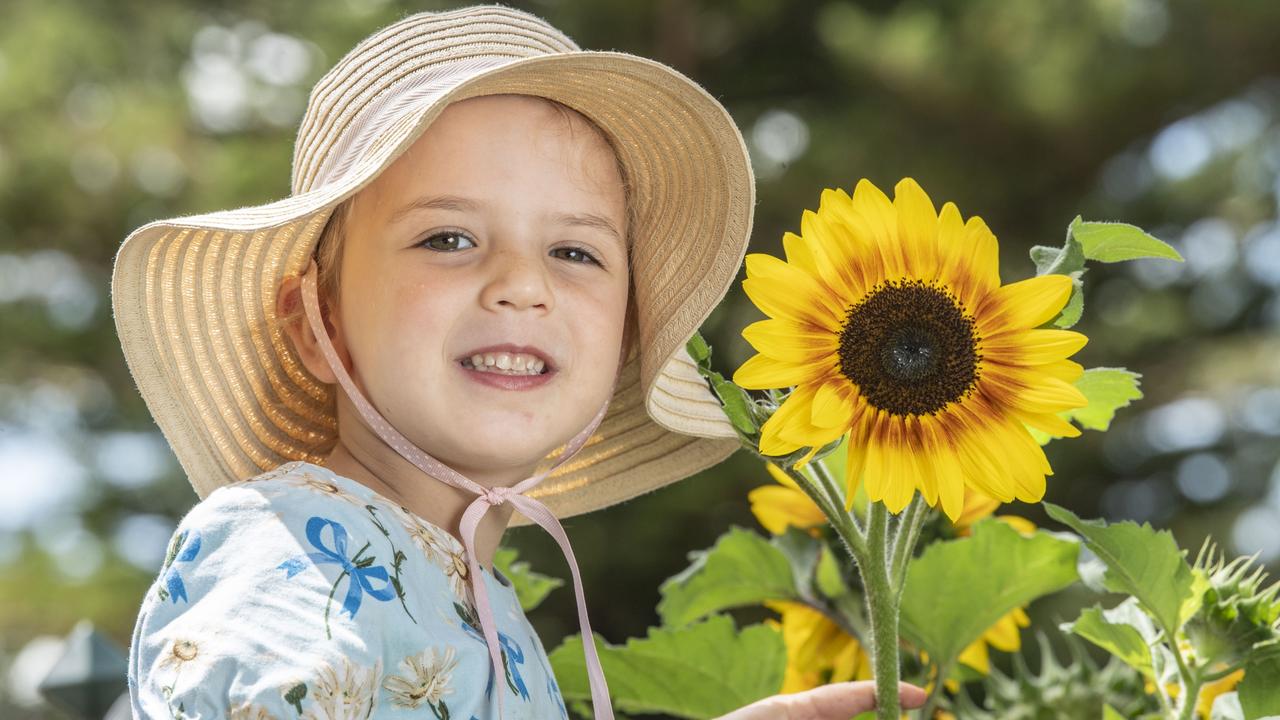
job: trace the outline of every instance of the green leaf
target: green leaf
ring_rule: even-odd
[[[1085,407],[1067,411],[1067,417],[1074,419],[1085,429],[1106,431],[1117,409],[1130,405],[1131,401],[1143,397],[1139,384],[1140,374],[1121,368],[1098,367],[1086,370],[1076,382],[1076,387],[1085,395],[1089,402]]]
[[[1101,520],[1083,520],[1065,508],[1045,501],[1044,506],[1050,517],[1069,526],[1082,537],[1089,547],[1108,567],[1103,582],[1108,590],[1132,595],[1171,638],[1181,628],[1183,623],[1198,607],[1199,594],[1196,590],[1195,578],[1172,534],[1166,530],[1157,531],[1146,523],[1140,526],[1129,520],[1109,525]]]
[[[1059,248],[1044,246],[1034,246],[1030,251],[1030,255],[1037,268],[1037,275],[1056,274],[1068,275],[1084,269],[1086,259],[1083,248],[1070,229],[1082,219],[1078,215],[1068,229],[1063,246]]]
[[[1080,242],[1086,259],[1109,263],[1149,257],[1183,260],[1182,256],[1171,246],[1133,225],[1111,222],[1084,222],[1078,217],[1071,223],[1071,234]]]
[[[1249,718],[1259,718],[1280,716],[1280,656],[1273,655],[1259,660],[1251,660],[1245,667],[1245,674],[1236,689],[1244,717]]]
[[[607,678],[612,700],[618,710],[630,713],[662,713],[682,718],[713,718],[780,691],[786,663],[786,650],[780,631],[761,623],[737,630],[730,616],[714,615],[701,622],[678,629],[651,627],[646,638],[630,638],[624,646],[611,645],[596,637],[601,664]],[[566,702],[590,697],[581,635],[570,636],[548,656]]]
[[[1151,644],[1158,642],[1158,632],[1151,618],[1142,611],[1135,598],[1130,597],[1115,608],[1104,610],[1095,606],[1084,610],[1075,622],[1061,624],[1061,630],[1068,632],[1073,632],[1106,650],[1148,677],[1155,677],[1152,660]]]
[[[720,400],[727,416],[735,427],[744,434],[752,435],[758,432],[750,405],[750,401],[743,389],[730,381],[726,380],[717,372],[711,372],[710,375],[713,389]]]
[[[528,562],[516,560],[518,554],[516,549],[508,547],[500,547],[495,551],[493,562],[495,568],[512,581],[515,592],[523,610],[527,612],[537,607],[550,591],[564,584],[562,579],[540,574],[530,570]]]
[[[711,549],[689,553],[691,565],[680,573],[666,580],[660,587],[662,598],[656,608],[664,626],[680,627],[712,613],[734,607],[756,604],[768,599],[800,599],[788,554],[757,533],[735,526],[719,538]]]
[[[692,359],[700,365],[709,360],[710,354],[710,348],[700,333],[695,331],[687,343],[686,348]]]
[[[951,660],[1007,613],[1039,597],[1066,587],[1077,580],[1076,562],[1080,547],[1078,542],[1059,538],[1041,530],[1026,538],[1007,524],[991,517],[974,524],[971,536],[950,541],[933,543],[909,565],[901,606],[901,623],[904,632],[928,651],[932,659],[940,664]]]
[[[844,579],[840,564],[831,548],[823,543],[815,577],[815,584],[820,593],[828,598],[838,598],[852,591]]]

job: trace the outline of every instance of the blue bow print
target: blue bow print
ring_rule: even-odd
[[[189,562],[195,559],[201,548],[201,536],[198,530],[183,530],[176,540],[179,550],[174,560],[178,562]],[[170,564],[165,573],[165,583],[173,603],[177,603],[179,599],[188,602],[185,586],[176,567]]]
[[[395,597],[386,568],[371,565],[373,558],[359,558],[368,544],[353,558],[347,559],[348,533],[339,522],[313,515],[306,524],[306,538],[319,552],[308,553],[305,557],[311,559],[316,565],[329,563],[338,564],[350,577],[347,594],[342,608],[353,618],[360,607],[364,591],[377,600],[387,601]],[[306,567],[302,556],[283,562],[277,569],[285,569],[289,579]],[[334,547],[329,547],[324,543],[322,532],[326,527],[330,528]],[[374,588],[369,578],[383,582],[382,588]]]
[[[522,649],[512,638],[499,630],[499,644],[508,659],[507,666],[510,676],[509,680],[514,683],[514,688],[524,700],[529,700],[529,693],[523,679],[518,666],[524,663],[525,657]],[[485,639],[481,631],[464,618],[463,623],[464,629],[469,635],[483,643]],[[493,681],[492,672],[485,695],[491,694]]]

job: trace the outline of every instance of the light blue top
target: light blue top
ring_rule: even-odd
[[[128,682],[135,718],[265,719],[430,718],[461,720],[498,718],[491,663],[470,594],[465,549],[455,537],[358,482],[311,463],[294,461],[242,483],[218,488],[189,511],[173,534],[163,566],[142,603],[130,646]],[[497,623],[506,675],[497,682],[508,718],[564,719],[567,714],[543,647],[506,577],[481,567]]]

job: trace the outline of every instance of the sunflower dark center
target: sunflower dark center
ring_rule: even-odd
[[[839,358],[842,373],[858,386],[863,397],[875,407],[897,415],[932,414],[970,393],[978,377],[978,364],[981,358],[974,321],[946,291],[919,280],[903,280],[880,284],[848,311],[840,336]]]

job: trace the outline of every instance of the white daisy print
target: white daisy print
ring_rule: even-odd
[[[381,659],[371,668],[360,668],[344,657],[340,670],[328,665],[321,669],[313,686],[312,703],[303,714],[304,720],[363,720],[372,717],[377,705],[377,695],[378,681],[382,674]]]
[[[438,715],[442,714],[435,706],[441,704],[444,697],[454,691],[451,686],[452,672],[457,663],[454,646],[446,646],[443,652],[438,655],[435,648],[429,648],[418,654],[405,657],[399,664],[405,675],[391,675],[384,681],[383,687],[390,692],[393,701],[396,705],[415,710],[425,703]]]

